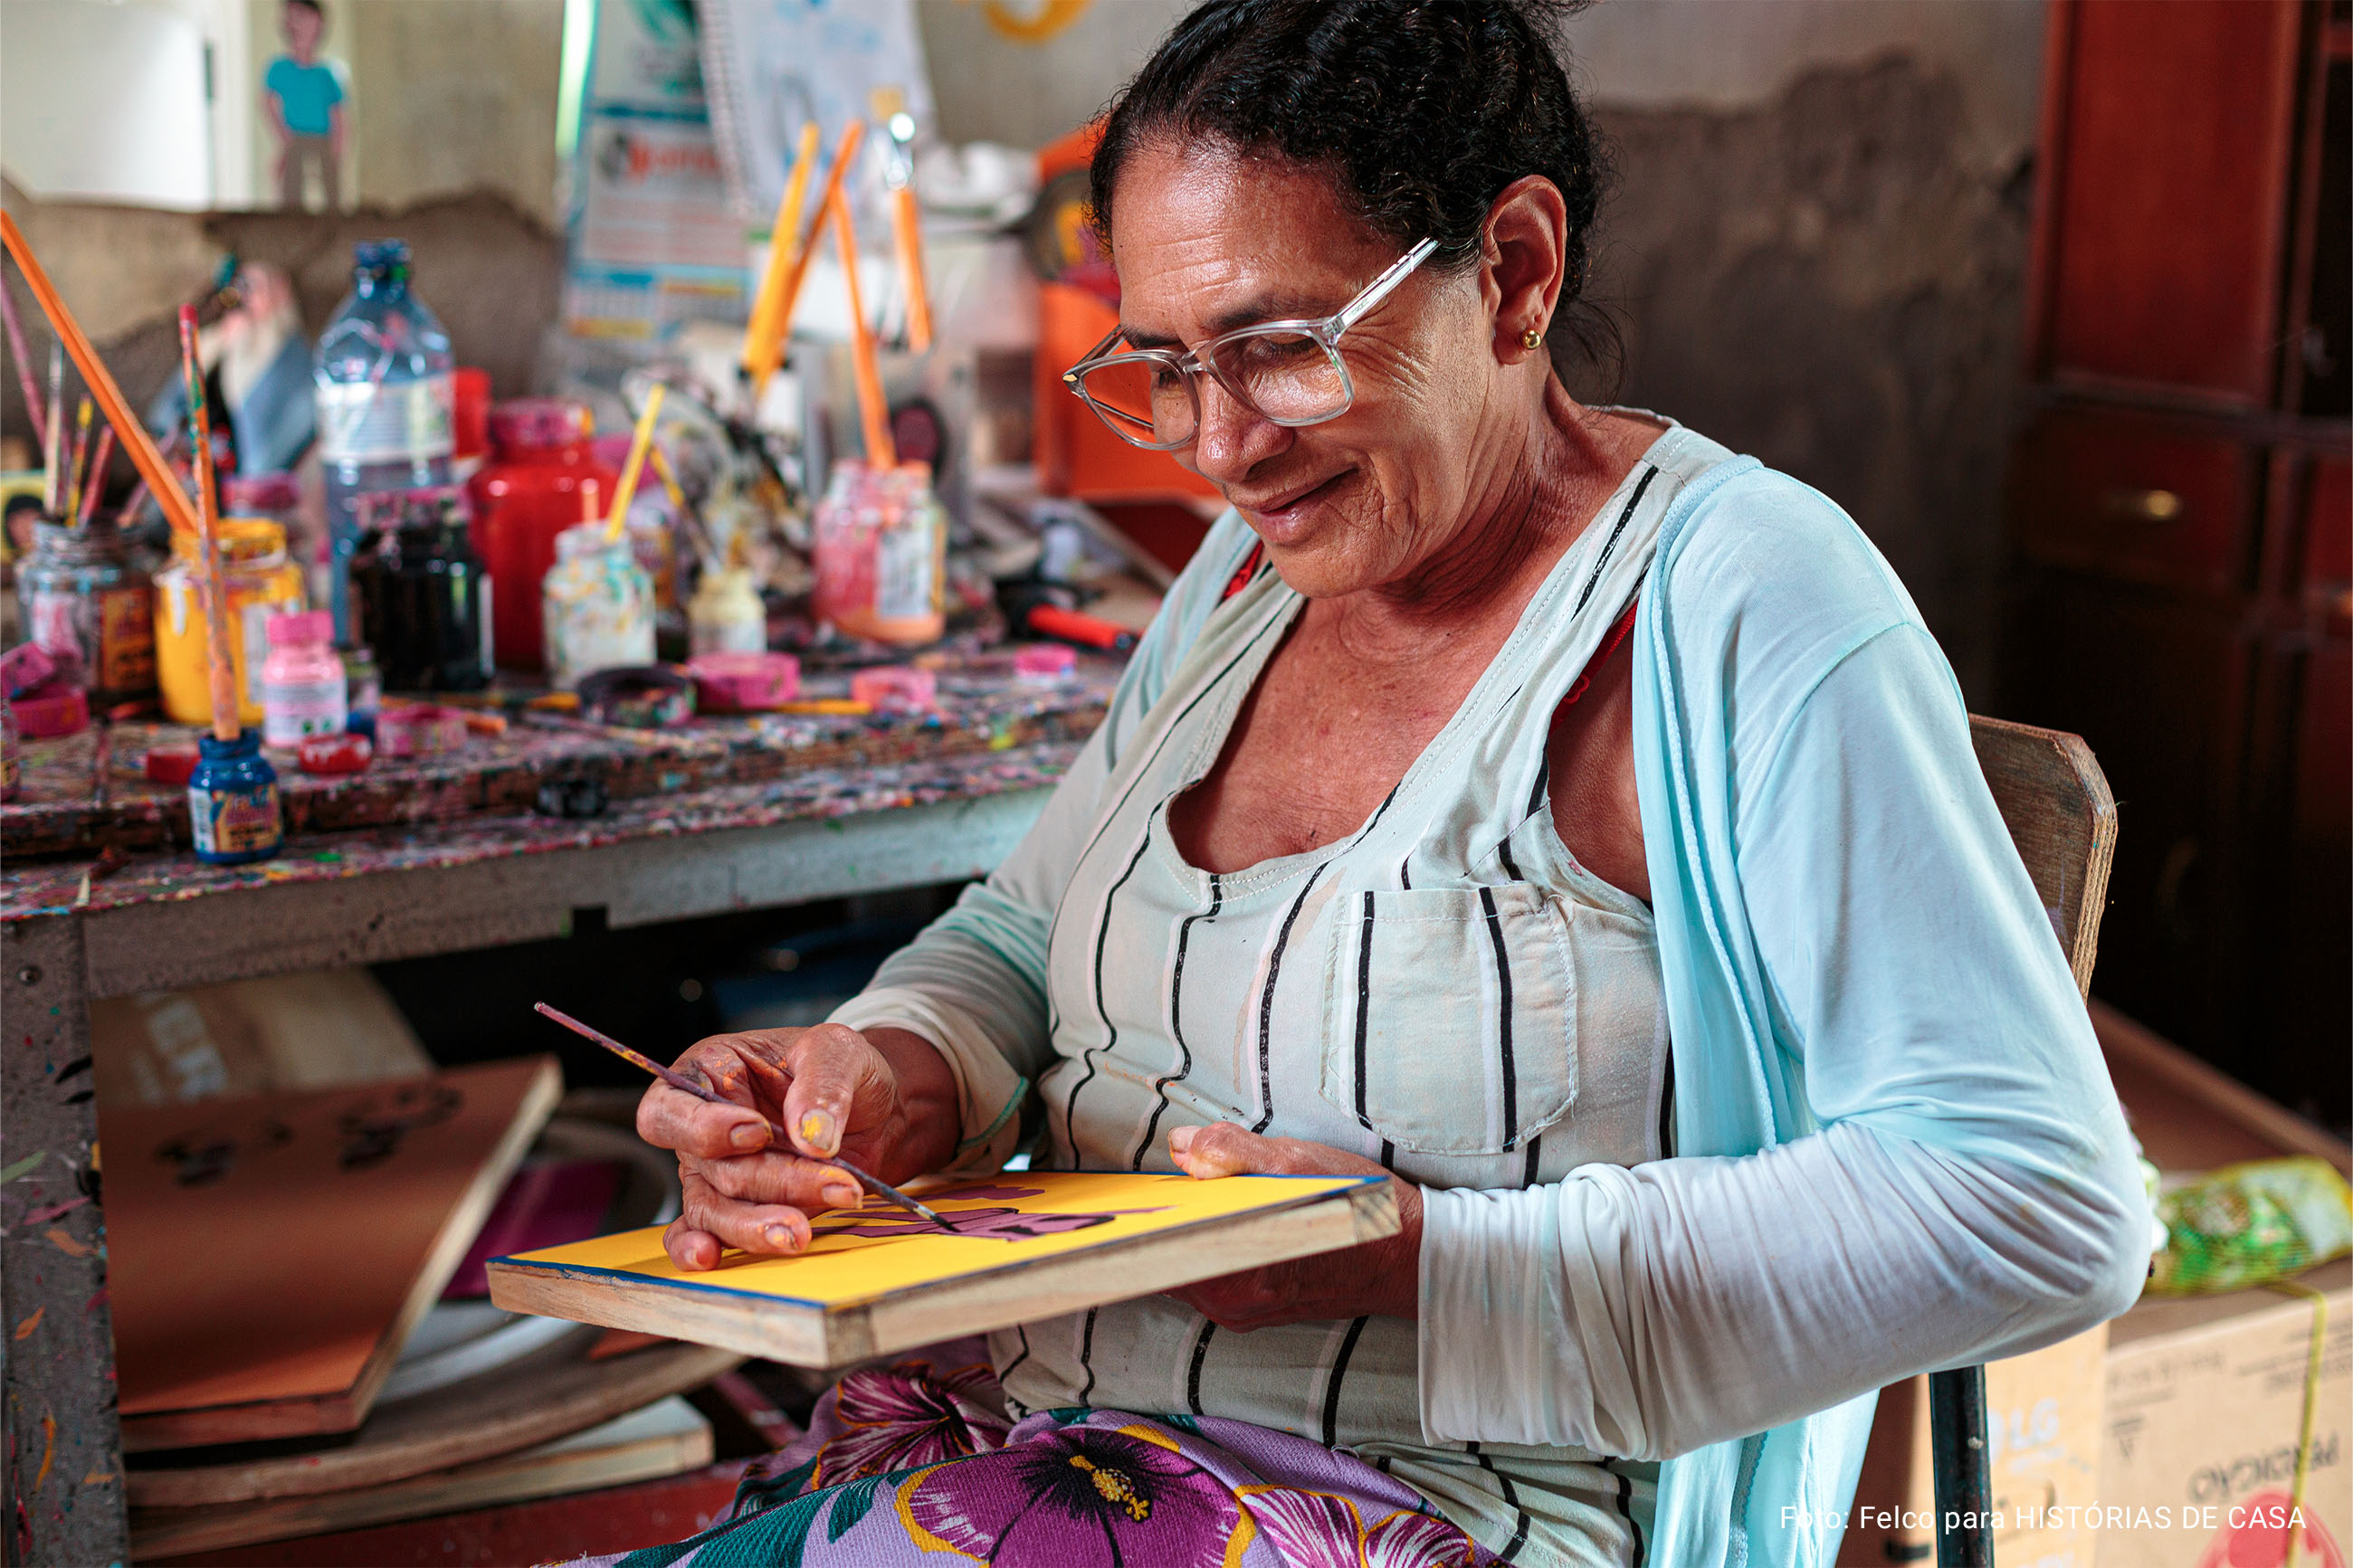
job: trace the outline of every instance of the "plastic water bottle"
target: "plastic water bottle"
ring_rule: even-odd
[[[449,485],[454,441],[455,363],[448,335],[434,314],[409,290],[409,257],[405,241],[360,242],[355,247],[353,292],[337,309],[318,340],[314,365],[319,446],[324,476],[332,552],[331,600],[339,643],[351,640],[350,564],[361,533],[355,498],[367,493]]]

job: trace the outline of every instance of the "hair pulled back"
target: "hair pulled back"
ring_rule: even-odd
[[[1488,209],[1507,186],[1527,174],[1543,175],[1559,188],[1567,208],[1566,270],[1553,336],[1594,353],[1615,349],[1615,332],[1605,316],[1578,307],[1589,271],[1589,235],[1609,181],[1606,152],[1582,109],[1551,40],[1559,22],[1584,0],[1208,0],[1177,24],[1112,104],[1090,174],[1093,219],[1107,246],[1114,220],[1116,180],[1133,152],[1156,138],[1220,142],[1241,153],[1274,155],[1324,170],[1363,222],[1404,247],[1430,236],[1440,242],[1431,265],[1456,270],[1477,263]]]

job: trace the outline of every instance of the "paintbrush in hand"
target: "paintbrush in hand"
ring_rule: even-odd
[[[649,1073],[674,1089],[710,1103],[743,1108],[695,1080],[660,1064],[543,1002],[534,1005],[537,1012]],[[934,1210],[839,1156],[798,1156],[838,1168],[859,1182],[864,1188],[948,1233],[957,1234],[955,1226]],[[775,1145],[797,1154],[785,1128],[763,1117]]]

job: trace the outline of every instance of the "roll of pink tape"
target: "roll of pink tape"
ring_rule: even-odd
[[[697,688],[698,710],[704,711],[754,711],[777,708],[797,699],[799,687],[799,665],[793,656],[780,653],[732,651],[706,653],[691,658],[686,667]]]
[[[43,739],[75,734],[89,727],[90,716],[87,695],[80,688],[52,679],[13,700],[12,707],[20,736],[26,739]]]
[[[1063,644],[1037,644],[1021,647],[1013,654],[1013,667],[1018,676],[1037,679],[1052,679],[1070,674],[1075,669],[1076,656],[1072,648]]]
[[[904,666],[887,666],[860,670],[851,677],[850,692],[851,700],[867,703],[878,710],[923,710],[936,707],[936,677],[932,671]]]
[[[436,755],[456,751],[465,746],[469,733],[462,710],[437,705],[418,703],[381,709],[376,721],[376,750],[385,758],[407,758]]]

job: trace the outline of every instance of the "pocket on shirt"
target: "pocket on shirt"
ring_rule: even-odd
[[[1520,1147],[1527,1138],[1568,1114],[1577,1092],[1576,1008],[1565,909],[1532,884],[1514,882],[1482,888],[1356,891],[1332,900],[1321,1090],[1325,1100],[1398,1147],[1432,1154],[1493,1153]]]

